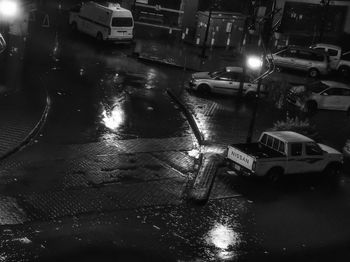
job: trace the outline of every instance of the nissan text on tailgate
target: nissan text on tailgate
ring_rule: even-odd
[[[230,168],[238,174],[248,176],[261,176],[266,177],[272,181],[277,181],[282,175],[321,172],[328,175],[335,176],[340,173],[343,162],[343,155],[338,151],[328,146],[317,143],[313,140],[305,136],[295,132],[289,131],[275,131],[271,132],[263,132],[258,142],[245,144],[236,144],[228,146],[226,158]]]

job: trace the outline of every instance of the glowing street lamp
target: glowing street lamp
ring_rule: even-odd
[[[2,18],[10,18],[15,17],[18,13],[18,5],[17,1],[11,0],[1,0],[0,3],[0,14]]]
[[[249,69],[256,70],[260,70],[262,66],[263,62],[261,58],[262,57],[254,56],[249,56],[247,59],[247,66]]]

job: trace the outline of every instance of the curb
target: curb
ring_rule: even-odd
[[[210,192],[212,188],[217,170],[220,163],[220,159],[218,155],[210,153],[202,154],[201,152],[199,160],[199,169],[192,188],[189,188],[189,193],[187,193],[190,199],[197,203],[205,203],[209,198]],[[202,146],[205,144],[204,136],[199,129],[195,120],[193,116],[187,108],[182,102],[174,93],[171,89],[167,89],[168,94],[180,107],[184,113],[197,139],[199,145]]]
[[[190,199],[198,203],[205,203],[209,198],[210,193],[213,186],[216,173],[220,162],[219,158],[216,154],[208,153],[201,156],[201,164],[199,170],[192,188],[189,194]]]
[[[182,110],[186,117],[197,139],[199,145],[203,145],[204,141],[204,136],[199,129],[197,124],[193,116],[187,108],[173,92],[172,90],[168,89],[167,88],[167,92],[170,97],[177,103]]]
[[[189,68],[185,66],[177,64],[164,61],[157,59],[147,57],[143,56],[141,56],[138,54],[134,54],[131,56],[137,57],[137,59],[143,62],[147,63],[151,63],[161,65],[163,65],[179,69],[186,71],[193,72],[201,71],[200,70],[192,68]]]
[[[45,92],[46,99],[45,103],[45,107],[40,119],[34,127],[19,145],[11,149],[1,156],[0,157],[0,161],[23,149],[26,145],[30,143],[30,142],[36,135],[41,129],[46,120],[51,104],[51,100],[47,90],[42,83],[42,87],[44,88]]]

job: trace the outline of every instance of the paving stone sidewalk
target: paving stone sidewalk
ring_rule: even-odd
[[[0,93],[0,159],[4,159],[11,154],[19,150],[33,138],[43,122],[48,109],[47,100],[41,101],[41,104],[33,104],[30,99],[23,92],[14,92],[12,93]]]

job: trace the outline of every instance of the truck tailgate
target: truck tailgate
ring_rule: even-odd
[[[227,157],[234,162],[250,170],[252,170],[254,161],[255,161],[255,158],[251,156],[232,146],[228,146],[228,153]]]

